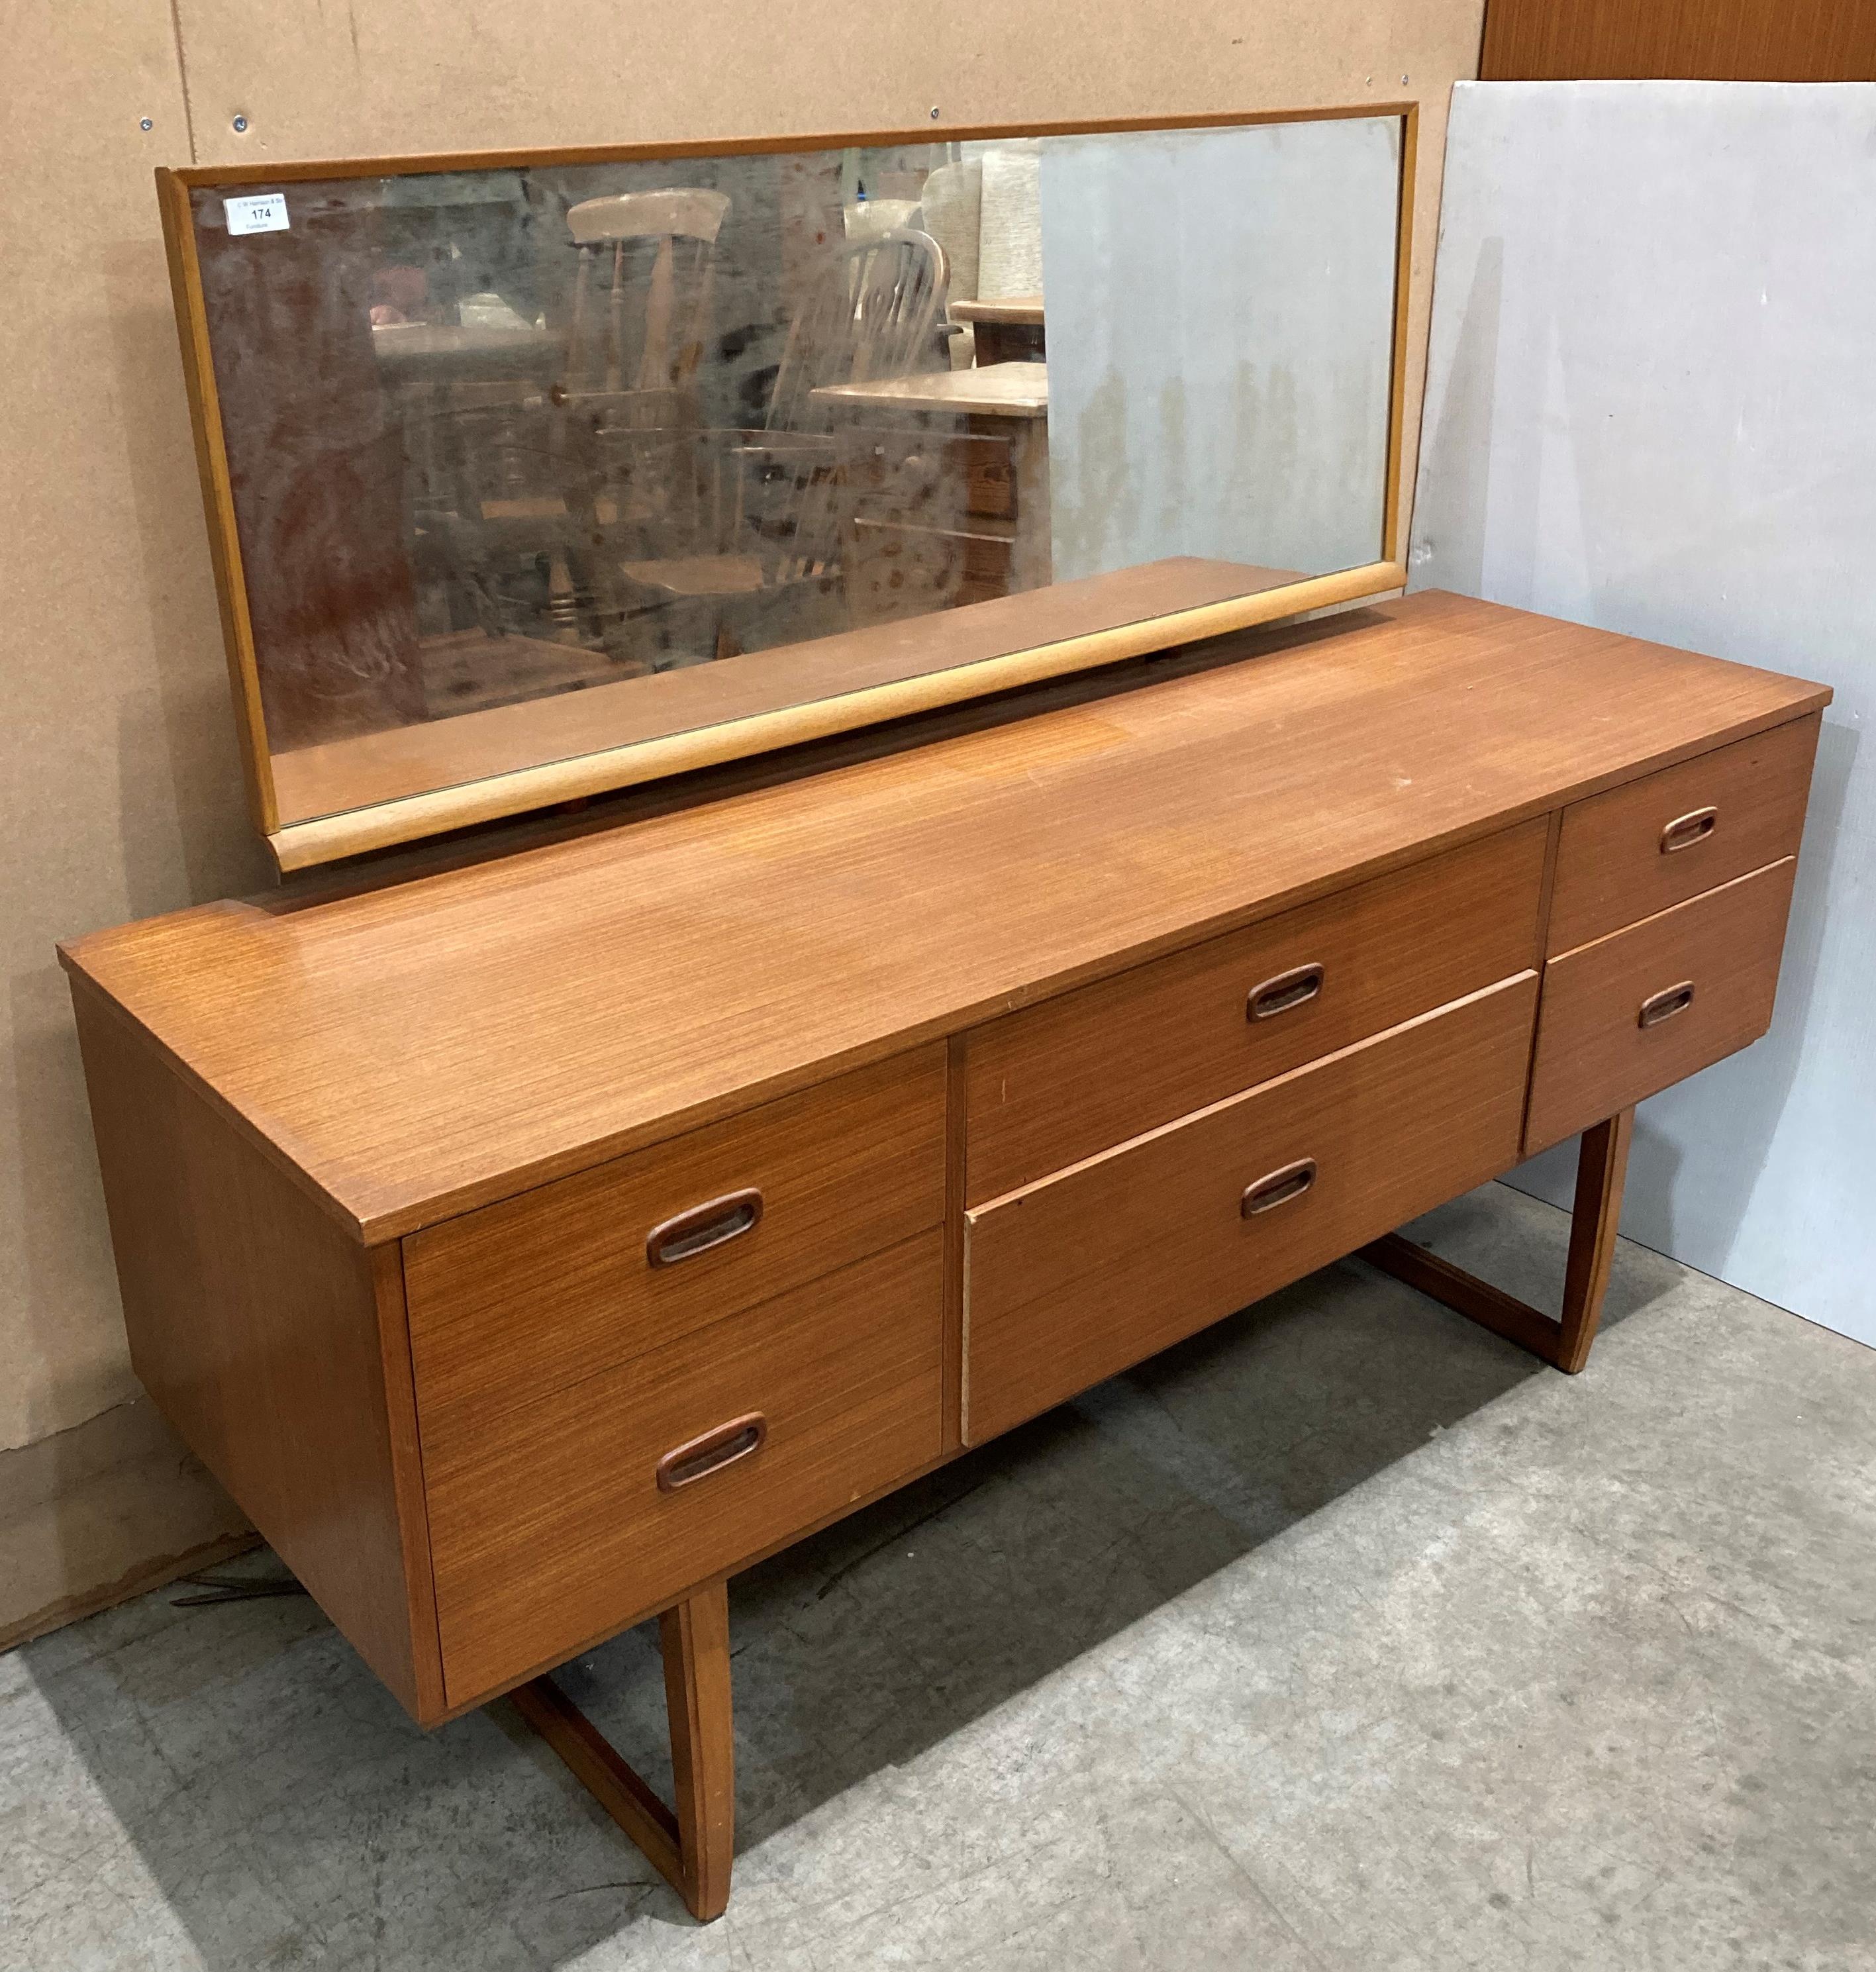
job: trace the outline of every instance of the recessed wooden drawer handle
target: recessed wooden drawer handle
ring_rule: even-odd
[[[1241,1200],[1241,1215],[1247,1219],[1302,1196],[1313,1187],[1318,1170],[1315,1159],[1303,1159],[1282,1167],[1254,1182],[1245,1190]]]
[[[1645,1030],[1686,1010],[1694,1001],[1695,989],[1692,981],[1684,981],[1649,997],[1642,1003],[1638,1016],[1638,1026]]]
[[[1709,806],[1689,812],[1669,822],[1662,830],[1659,846],[1662,854],[1670,854],[1702,841],[1712,834],[1717,824],[1717,808]]]
[[[1252,1021],[1265,1019],[1301,1005],[1318,996],[1323,988],[1325,967],[1317,962],[1300,966],[1273,977],[1251,990],[1247,1003],[1247,1019]]]
[[[661,1491],[672,1493],[746,1458],[759,1450],[766,1438],[766,1419],[761,1412],[746,1414],[673,1448],[658,1460],[655,1470],[656,1484]]]
[[[764,1205],[760,1191],[753,1188],[746,1188],[697,1205],[654,1226],[647,1237],[647,1259],[651,1268],[662,1268],[697,1255],[752,1229],[760,1221]]]

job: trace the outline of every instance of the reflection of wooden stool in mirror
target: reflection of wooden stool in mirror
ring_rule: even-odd
[[[717,238],[732,202],[726,194],[706,188],[676,188],[589,198],[569,208],[566,220],[578,254],[563,378],[555,397],[566,413],[568,439],[579,461],[582,545],[600,538],[606,563],[622,544],[640,554],[664,553],[690,540],[697,506],[687,436],[700,427],[695,384],[711,328]],[[605,640],[613,656],[632,670],[652,668],[621,626],[609,565],[595,573],[595,589],[608,602]]]
[[[436,386],[423,452],[412,446],[413,561],[423,602],[423,635],[418,647],[428,716],[436,718],[579,688],[617,674],[602,651],[589,645],[584,626],[592,600],[575,580],[579,513],[568,496],[564,438],[559,416],[541,387],[496,381]]]
[[[426,680],[433,715],[570,689],[618,675],[617,653],[609,653],[588,561],[595,517],[595,469],[612,454],[629,456],[637,469],[608,475],[615,503],[602,515],[608,525],[647,532],[681,502],[669,466],[673,430],[697,425],[690,390],[708,328],[715,239],[730,201],[716,191],[680,188],[593,199],[571,209],[567,222],[579,256],[565,342],[538,331],[557,358],[555,380],[516,374],[499,361],[475,374],[472,331],[452,332],[468,344],[446,380],[432,387],[419,466],[419,559],[439,576],[450,614],[426,656]]]
[[[575,579],[579,515],[569,493],[566,448],[557,413],[544,392],[523,384],[494,382],[445,385],[423,501],[415,512],[416,563],[426,591],[441,593],[449,620],[433,625],[421,651],[432,717],[597,681],[607,673],[603,654],[588,648],[583,622],[591,601]],[[562,653],[542,668],[549,648]]]
[[[1046,364],[1021,362],[891,380],[825,387],[815,394],[830,413],[849,422],[842,449],[852,553],[847,587],[853,620],[857,625],[886,621],[1046,586],[1052,578]]]
[[[568,334],[563,384],[566,397],[586,400],[625,391],[685,393],[693,386],[709,330],[714,282],[715,243],[731,202],[726,194],[704,188],[674,188],[591,198],[569,207],[566,219],[579,256]],[[610,276],[602,315],[594,293],[595,273],[604,268]]]

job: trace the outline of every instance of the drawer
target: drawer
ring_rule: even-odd
[[[941,1045],[898,1057],[408,1237],[403,1249],[416,1392],[426,1448],[504,1411],[799,1285],[942,1221],[945,1202],[945,1055]],[[680,1221],[653,1262],[653,1234]],[[693,1234],[680,1222],[703,1207]]]
[[[975,435],[950,436],[909,430],[873,430],[844,433],[840,439],[842,468],[850,488],[879,517],[915,521],[936,514],[1010,519],[1016,511],[1011,447],[1007,438]]]
[[[1798,851],[1821,719],[1815,714],[1705,754],[1568,808],[1562,818],[1547,948],[1553,956],[1573,949]]]
[[[1610,1116],[1757,1039],[1770,1025],[1796,864],[1789,858],[1549,962],[1545,973],[1525,1144],[1532,1153]]]
[[[933,1231],[550,1395],[478,1434],[455,1434],[444,1448],[423,1442],[429,1521],[446,1692],[452,1706],[504,1686],[631,1621],[711,1575],[726,1571],[928,1466],[941,1452],[941,1231]]]
[[[1530,971],[1191,1117],[966,1216],[965,1441],[978,1444],[1510,1167],[1516,1161],[1537,982]]]
[[[902,525],[860,516],[853,521],[853,568],[850,580],[850,599],[857,620],[867,622],[890,620],[1007,594],[1011,589],[1015,541],[1010,533],[993,531],[998,524],[984,523],[973,529]]]
[[[966,1089],[968,1202],[976,1204],[1534,965],[1547,824],[1541,821],[1511,830],[991,1024],[970,1037]],[[1262,988],[1258,1018],[1251,1018],[1252,996]]]

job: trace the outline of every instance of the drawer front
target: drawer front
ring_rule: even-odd
[[[850,578],[850,603],[859,622],[887,621],[1008,594],[1012,586],[1013,540],[1007,535],[964,528],[902,525],[861,516],[853,521],[853,566]]]
[[[842,440],[842,466],[849,486],[876,518],[929,523],[934,515],[964,514],[1009,520],[1016,511],[1011,448],[1009,439],[994,436],[883,429],[852,433]]]
[[[416,1394],[426,1446],[761,1301],[941,1222],[945,1201],[945,1056],[941,1045],[915,1051],[410,1236],[403,1245]],[[666,1232],[654,1260],[651,1241],[661,1226]]]
[[[1516,1160],[1536,991],[1536,975],[1529,972],[1153,1134],[1134,1144],[967,1215],[965,1439],[978,1444],[1507,1168]]]
[[[967,1057],[967,1200],[979,1203],[1534,965],[1547,824],[1540,820],[997,1021],[971,1035]],[[1250,1017],[1251,996],[1263,988],[1258,1017]]]
[[[1756,1040],[1770,1024],[1796,862],[1789,858],[1551,962],[1545,968],[1526,1135],[1527,1151],[1532,1153],[1610,1116]]]
[[[502,1686],[617,1629],[713,1574],[727,1570],[927,1466],[941,1451],[941,1232],[935,1230],[550,1396],[485,1432],[424,1448],[429,1526],[446,1690],[452,1706]]]
[[[1563,814],[1547,948],[1551,955],[1562,954],[1790,855],[1799,848],[1821,719],[1812,715],[1704,755],[1569,807]]]

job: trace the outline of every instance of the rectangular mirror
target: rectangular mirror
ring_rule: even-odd
[[[257,818],[284,867],[299,867],[807,739],[1400,586],[1395,535],[1413,110],[1386,109],[1183,126],[908,134],[746,145],[159,173],[210,524]]]

